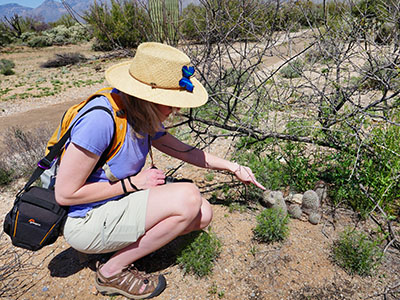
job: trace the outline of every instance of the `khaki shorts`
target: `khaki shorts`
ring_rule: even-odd
[[[77,218],[68,217],[64,227],[64,237],[69,244],[75,249],[84,253],[107,253],[116,251],[126,247],[134,242],[145,233],[145,220],[149,190],[144,190],[133,193],[116,201],[110,201],[89,211],[85,217]]]

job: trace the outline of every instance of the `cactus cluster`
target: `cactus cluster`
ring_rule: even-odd
[[[285,215],[289,214],[292,218],[301,219],[307,219],[310,223],[315,225],[319,223],[321,219],[321,205],[322,201],[326,198],[326,189],[322,191],[321,187],[322,183],[319,183],[314,190],[309,190],[302,194],[290,194],[286,197],[284,197],[282,192],[278,191],[268,191],[264,192],[261,200],[260,200],[263,205],[269,208],[273,208],[280,209]]]

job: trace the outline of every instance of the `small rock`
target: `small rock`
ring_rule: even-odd
[[[275,200],[274,199],[270,197],[270,193],[273,191],[267,190],[263,192],[262,197],[260,200],[261,203],[265,206],[270,206],[274,204],[275,202]],[[273,203],[270,202],[273,201]]]
[[[291,216],[296,219],[300,219],[302,216],[302,210],[300,206],[301,205],[296,204],[292,204],[288,206],[288,211]]]
[[[321,214],[317,212],[311,212],[309,215],[309,219],[308,219],[311,224],[316,225],[320,222],[321,218]]]
[[[293,203],[300,205],[302,204],[302,201],[303,195],[298,193],[296,194],[294,194],[291,198],[290,202]]]
[[[269,208],[276,204],[277,201],[281,201],[280,200],[281,197],[283,200],[283,195],[281,192],[277,191],[265,191],[262,196],[262,202]]]
[[[263,193],[262,204],[269,208],[277,209],[281,209],[285,217],[287,214],[287,208],[286,203],[283,197],[283,193],[280,191],[267,191]]]
[[[43,293],[44,292],[47,292],[49,290],[48,287],[47,288],[46,286],[42,288]]]
[[[91,290],[91,294],[96,295],[99,293],[95,286],[92,286]]]

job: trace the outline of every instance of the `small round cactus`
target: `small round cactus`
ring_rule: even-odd
[[[316,225],[320,222],[321,218],[321,214],[318,212],[314,211],[309,214],[309,219],[308,219],[311,224]]]
[[[315,211],[319,209],[320,205],[319,197],[317,193],[315,191],[311,190],[309,190],[304,193],[302,201],[302,208],[306,211]]]
[[[297,204],[291,204],[288,208],[288,212],[292,217],[296,219],[300,219],[302,216],[302,211],[301,207]]]

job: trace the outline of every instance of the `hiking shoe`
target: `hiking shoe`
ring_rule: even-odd
[[[98,264],[97,267],[95,285],[98,291],[104,295],[120,294],[131,299],[148,299],[159,295],[166,287],[166,281],[164,275],[150,275],[139,271],[132,265],[125,268],[119,273],[108,278],[104,277],[99,271],[102,265]]]

